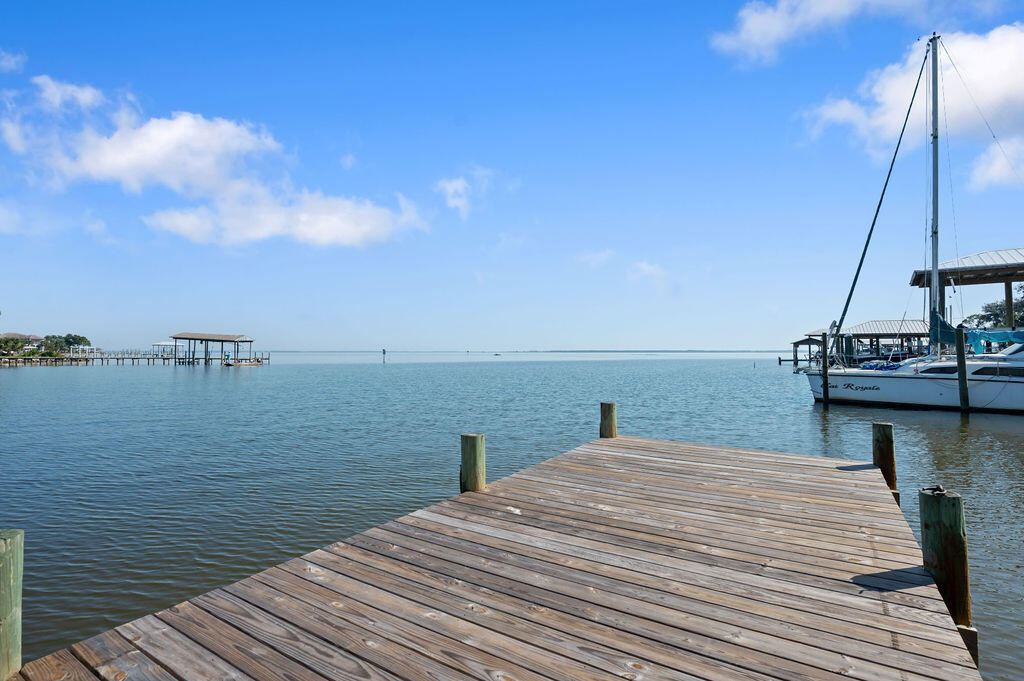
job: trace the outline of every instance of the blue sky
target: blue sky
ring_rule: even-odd
[[[143,346],[181,330],[249,333],[266,349],[775,348],[838,317],[881,185],[923,47],[917,37],[939,30],[1004,146],[996,149],[948,62],[942,70],[950,145],[942,150],[942,259],[989,249],[1021,246],[1024,160],[1024,83],[1016,70],[1024,57],[1020,5],[1008,2],[936,3],[920,0],[782,0],[766,3],[361,3],[282,7],[260,3],[90,4],[20,3],[0,8],[0,329],[35,333],[78,332],[107,348]],[[915,115],[850,315],[850,321],[921,316],[921,296],[906,285],[924,259],[927,191],[924,120]],[[952,299],[957,317],[1002,294],[999,287],[978,287]]]

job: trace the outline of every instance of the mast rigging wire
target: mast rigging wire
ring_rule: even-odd
[[[981,108],[967,84],[966,80],[956,64],[944,42],[940,39],[940,43],[964,88],[993,139],[996,143],[1008,165],[1022,185],[1024,185],[1024,181],[998,138],[988,120],[985,116]]]
[[[952,175],[951,152],[951,135],[948,120],[948,112],[945,93],[944,72],[939,61],[940,83],[943,107],[943,120],[946,131],[946,148],[950,203],[951,208],[950,212],[954,241],[955,268],[956,276],[954,280],[953,291],[959,303],[961,320],[965,319],[964,314],[962,288],[957,286],[957,282],[961,281],[960,276],[960,258],[959,254],[953,179]],[[951,319],[947,320],[952,323]]]
[[[886,177],[869,230],[844,307],[831,342],[832,349],[834,348],[849,308],[875,227],[901,144],[913,106],[928,56],[928,51],[922,62],[905,118],[903,122]],[[828,347],[824,358],[828,357]]]

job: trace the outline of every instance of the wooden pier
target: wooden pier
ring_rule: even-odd
[[[0,356],[0,367],[59,366],[126,365],[209,365],[213,364],[243,366],[256,366],[270,363],[270,351],[265,352],[254,352],[248,357],[233,362],[224,356],[212,355],[208,357],[132,352],[106,352],[83,355],[63,355],[54,357],[42,356]]]
[[[181,681],[464,680],[547,681],[671,679],[681,681],[771,680],[976,681],[981,678],[922,559],[920,548],[879,469],[870,463],[616,436],[597,440],[472,492],[467,492],[26,664],[16,681]]]

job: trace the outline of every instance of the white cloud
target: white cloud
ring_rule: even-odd
[[[450,178],[443,178],[435,184],[435,191],[443,195],[447,206],[457,211],[462,220],[466,220],[470,214],[473,200],[482,199],[490,189],[497,172],[479,165],[472,165],[464,175]]]
[[[666,270],[659,265],[643,260],[634,262],[634,264],[630,273],[633,278],[649,280],[657,289],[664,291],[668,289],[669,283],[669,276]]]
[[[356,166],[357,160],[356,156],[351,153],[347,153],[340,158],[339,161],[343,169],[350,170]]]
[[[365,199],[330,196],[305,190],[284,196],[271,195],[263,185],[255,184],[237,187],[235,192],[214,197],[211,204],[192,208],[163,210],[143,218],[144,222],[152,228],[171,232],[200,243],[238,244],[272,237],[287,236],[301,242],[319,245],[363,246],[388,239],[401,228],[422,226],[416,207],[401,195],[397,195],[398,211],[393,211]]]
[[[21,125],[14,119],[0,119],[0,137],[11,150],[18,154],[22,154],[27,151],[28,145]]]
[[[993,142],[981,155],[977,157],[972,165],[970,181],[971,187],[979,190],[991,185],[1003,184],[1021,187],[1024,180],[1021,174],[1024,167],[1024,136],[1018,136],[1002,140],[1001,147]]]
[[[606,249],[599,251],[594,251],[581,253],[575,257],[577,260],[593,268],[598,268],[603,266],[609,262],[614,255],[614,251],[610,249]]]
[[[84,109],[107,103],[102,94],[87,86],[65,86],[54,81],[34,79],[41,89],[40,106],[18,108],[0,121],[0,136],[11,150],[52,175],[55,187],[83,181],[119,184],[126,193],[140,194],[154,188],[169,190],[189,204],[158,210],[141,218],[147,226],[202,243],[236,244],[283,236],[308,244],[358,246],[386,240],[404,228],[424,226],[414,203],[398,194],[393,209],[364,198],[330,195],[314,189],[294,188],[282,168],[272,173],[281,146],[268,131],[253,124],[177,111],[166,118],[142,118],[131,97],[119,107],[106,107],[106,117],[87,116],[76,125],[56,110],[71,102]]]
[[[0,73],[7,73],[20,71],[27,60],[27,56],[23,53],[17,52],[9,52],[0,48]]]
[[[185,195],[201,195],[216,192],[232,184],[233,176],[239,172],[245,157],[258,153],[279,150],[279,144],[265,131],[256,129],[251,126],[220,118],[208,119],[200,115],[186,112],[174,112],[170,118],[152,118],[138,125],[125,121],[107,136],[86,126],[70,143],[70,154],[57,159],[56,170],[69,180],[84,179],[119,182],[126,191],[137,193],[147,186],[162,185]]]
[[[497,174],[495,170],[486,168],[475,164],[469,168],[469,174],[472,179],[472,183],[475,190],[478,194],[484,194],[490,189],[492,181]]]
[[[106,245],[116,245],[120,242],[108,231],[105,221],[98,219],[87,219],[83,226],[83,230],[92,237],[99,242]]]
[[[974,98],[1003,142],[1004,147],[1019,169],[1024,151],[1024,80],[1017,69],[1024,61],[1024,24],[998,26],[985,34],[956,32],[943,35],[942,41],[955,60]],[[908,48],[902,60],[869,73],[861,85],[858,98],[830,98],[810,112],[809,116],[816,133],[831,125],[848,126],[870,153],[881,156],[889,153],[898,135],[923,56],[923,44],[919,41]],[[940,98],[941,134],[972,142],[992,140],[988,130],[946,56],[946,51],[940,46],[943,94]],[[972,183],[977,189],[993,183],[1016,180],[1000,150],[994,145],[974,161]],[[918,93],[911,129],[921,130],[926,106],[923,84]],[[909,147],[920,145],[924,141],[921,135],[909,135],[903,142]]]
[[[779,49],[788,42],[818,31],[839,26],[860,14],[906,14],[919,11],[926,5],[926,0],[778,0],[773,4],[754,0],[744,5],[737,14],[735,27],[728,32],[714,34],[711,39],[712,46],[721,52],[739,57],[749,62],[770,62],[777,57]]]
[[[435,190],[443,194],[447,206],[458,211],[462,220],[467,219],[470,210],[469,199],[469,195],[471,190],[469,182],[462,176],[453,178],[444,178],[438,181],[435,186]]]
[[[55,110],[63,108],[65,104],[71,103],[82,109],[90,109],[100,104],[103,100],[103,94],[97,89],[87,85],[78,85],[57,81],[46,75],[40,75],[30,79],[38,88],[40,101],[48,108]]]

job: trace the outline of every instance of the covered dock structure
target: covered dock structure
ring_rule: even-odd
[[[938,270],[940,282],[940,309],[945,310],[945,289],[947,285],[959,286],[983,284],[1004,284],[1004,292],[1008,330],[1016,330],[1012,287],[1014,283],[1024,282],[1024,248],[1005,249],[985,251],[940,263]],[[929,287],[931,279],[931,270],[914,270],[909,284],[914,287],[925,288]]]
[[[257,355],[253,353],[254,339],[244,334],[225,334],[182,332],[170,336],[174,342],[174,358],[176,364],[225,364],[232,360],[236,363],[258,363],[269,362],[269,353]],[[184,355],[178,351],[180,347],[177,341],[185,341]],[[211,353],[211,344],[218,347],[217,354]],[[230,355],[225,354],[228,347],[232,348]],[[200,344],[203,349],[199,351]]]
[[[891,356],[901,358],[918,354],[923,354],[929,334],[928,324],[924,320],[912,319],[899,320],[873,320],[860,323],[846,328],[841,331],[843,338],[849,338],[849,343],[842,346],[842,353],[848,363],[871,359],[885,359]],[[812,348],[821,348],[821,336],[829,332],[823,328],[806,333],[804,337],[792,342],[794,367],[801,361],[813,362]],[[798,350],[802,345],[808,348],[806,361],[798,358]]]

